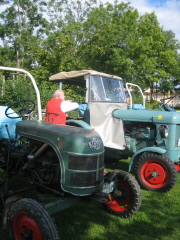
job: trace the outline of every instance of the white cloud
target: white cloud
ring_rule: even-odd
[[[9,6],[6,4],[2,5],[0,7],[0,12],[2,12]]]

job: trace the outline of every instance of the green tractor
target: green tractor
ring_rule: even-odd
[[[24,70],[14,68],[0,67],[0,70],[19,72],[26,74],[30,78],[36,93],[37,103],[36,105],[31,99],[24,99],[13,103],[9,106],[1,106],[0,127],[0,195],[3,223],[4,228],[9,228],[13,239],[20,240],[59,240],[59,235],[57,229],[50,215],[61,211],[85,200],[88,204],[89,200],[94,200],[100,202],[108,212],[123,218],[128,218],[137,212],[141,204],[141,190],[136,180],[130,173],[120,170],[114,170],[104,174],[104,144],[99,134],[91,129],[72,126],[49,123],[42,120],[42,114],[40,96],[36,83],[31,74]],[[46,201],[40,204],[35,193],[31,198],[25,196],[31,190],[43,193]],[[37,120],[28,120],[30,115],[37,104],[37,108]],[[12,181],[16,182],[18,179],[29,184],[25,186],[18,184],[13,188]],[[53,200],[46,195],[53,196]]]
[[[111,75],[91,70],[80,70],[82,71],[60,72],[50,77],[49,80],[53,82],[59,82],[60,90],[64,84],[81,86],[86,89],[85,99],[84,103],[80,103],[78,118],[69,118],[66,124],[73,126],[78,126],[82,128],[94,129],[101,137],[105,147],[105,154],[106,158],[119,159],[131,158],[129,165],[129,171],[134,173],[141,187],[147,190],[166,192],[173,188],[176,182],[177,177],[177,173],[180,169],[180,112],[154,111],[148,111],[145,107],[145,98],[140,87],[134,84],[126,83],[126,89],[121,77]],[[135,92],[141,94],[142,104],[133,104],[135,101],[132,96],[132,86],[138,88]],[[126,96],[127,92],[130,98],[128,105]]]

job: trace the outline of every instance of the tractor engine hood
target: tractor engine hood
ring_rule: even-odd
[[[99,135],[94,131],[89,129],[85,129],[77,127],[73,127],[64,125],[54,124],[39,120],[26,120],[18,123],[16,129],[18,135],[27,138],[24,140],[31,143],[33,139],[49,145],[53,148],[56,153],[59,160],[59,167],[57,166],[60,170],[60,185],[62,190],[66,192],[70,193],[74,195],[81,196],[89,195],[93,193],[102,189],[104,180],[103,181],[104,159],[104,146],[102,141]]]
[[[54,148],[58,148],[57,150],[62,152],[62,151],[74,153],[85,154],[91,154],[95,153],[104,152],[104,148],[103,143],[98,133],[92,130],[82,128],[74,127],[63,125],[49,123],[44,121],[33,120],[29,121],[22,121],[17,123],[16,128],[16,132],[18,135],[37,140],[47,143]]]
[[[115,109],[112,113],[113,117],[119,119],[121,119],[125,121],[144,122],[160,123],[175,124],[180,124],[180,112],[175,112],[157,111],[139,110],[123,110]]]

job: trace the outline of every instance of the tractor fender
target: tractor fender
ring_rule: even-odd
[[[147,152],[152,152],[162,154],[166,153],[166,150],[162,148],[156,147],[147,147],[145,148],[144,148],[138,151],[133,155],[129,164],[129,172],[131,172],[132,168],[132,167],[136,162],[138,157],[143,154]]]
[[[18,195],[14,195],[6,199],[3,210],[3,229],[7,229],[8,228],[7,221],[7,216],[10,209],[13,204],[19,200],[22,199],[22,196]]]
[[[66,123],[69,123],[66,125],[71,125],[71,122],[73,126],[76,125],[77,127],[81,127],[87,129],[92,129],[92,127],[88,124],[85,122],[81,120],[71,119],[67,120],[66,119]]]

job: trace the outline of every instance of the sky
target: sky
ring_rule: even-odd
[[[162,28],[163,26],[163,30],[167,31],[170,30],[175,34],[175,39],[179,40],[180,42],[180,0],[122,0],[124,1],[119,0],[119,4],[121,2],[130,2],[130,6],[138,10],[139,14],[142,15],[146,13],[150,13],[155,12],[156,15],[159,23]],[[100,1],[104,3],[107,2],[114,3],[114,0],[102,0]]]

